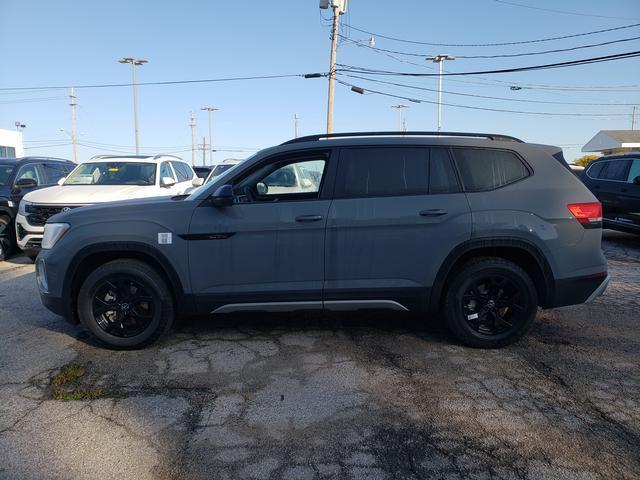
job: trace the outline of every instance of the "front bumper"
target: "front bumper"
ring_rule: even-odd
[[[36,272],[36,281],[40,297],[42,303],[47,309],[56,314],[62,316],[68,321],[72,323],[77,323],[74,318],[73,305],[70,292],[64,292],[64,281],[65,275],[68,270],[68,265],[60,262],[65,256],[52,254],[52,250],[41,250],[35,262]]]
[[[43,237],[44,227],[34,226],[29,224],[25,216],[18,214],[15,219],[16,231],[16,238],[19,248],[26,251],[35,252],[40,251],[42,239]]]

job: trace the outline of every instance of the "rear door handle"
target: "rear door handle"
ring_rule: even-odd
[[[312,222],[319,221],[323,219],[323,215],[304,215],[294,218],[298,222]]]
[[[421,216],[428,217],[434,217],[446,215],[448,213],[447,210],[443,209],[426,209],[428,210],[423,210],[419,212],[420,217]]]

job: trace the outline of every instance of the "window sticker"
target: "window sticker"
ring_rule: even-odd
[[[160,232],[162,233],[158,233],[158,244],[172,244],[172,233],[170,232]]]

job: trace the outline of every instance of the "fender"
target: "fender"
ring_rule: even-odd
[[[543,273],[545,289],[548,297],[554,294],[554,277],[552,269],[541,249],[533,243],[525,239],[518,237],[500,237],[498,238],[486,238],[472,239],[464,242],[455,247],[444,260],[437,274],[430,292],[429,307],[431,312],[436,312],[439,308],[441,299],[444,289],[446,279],[451,272],[454,266],[464,255],[475,250],[490,248],[510,247],[520,249],[530,254],[536,261]],[[547,298],[545,304],[548,304],[551,298]]]
[[[144,243],[128,242],[105,242],[88,245],[77,252],[69,264],[62,291],[62,298],[70,300],[65,303],[65,318],[75,318],[75,307],[72,301],[72,295],[73,281],[82,263],[90,256],[98,253],[107,254],[111,252],[126,252],[143,255],[154,259],[161,268],[170,283],[176,302],[176,311],[180,314],[187,315],[194,311],[194,303],[191,295],[187,295],[180,279],[176,271],[165,255],[156,248]]]

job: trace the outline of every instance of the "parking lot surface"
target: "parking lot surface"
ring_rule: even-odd
[[[640,238],[606,231],[603,244],[613,279],[607,291],[592,304],[540,312],[531,334],[515,345],[496,351],[473,350],[456,344],[436,320],[395,314],[287,315],[239,315],[187,321],[153,347],[141,351],[115,352],[94,346],[78,327],[70,326],[40,305],[32,266],[22,256],[0,264],[0,457],[0,479],[68,478],[203,479],[249,478],[276,479],[349,478],[454,478],[557,479],[640,478]]]

